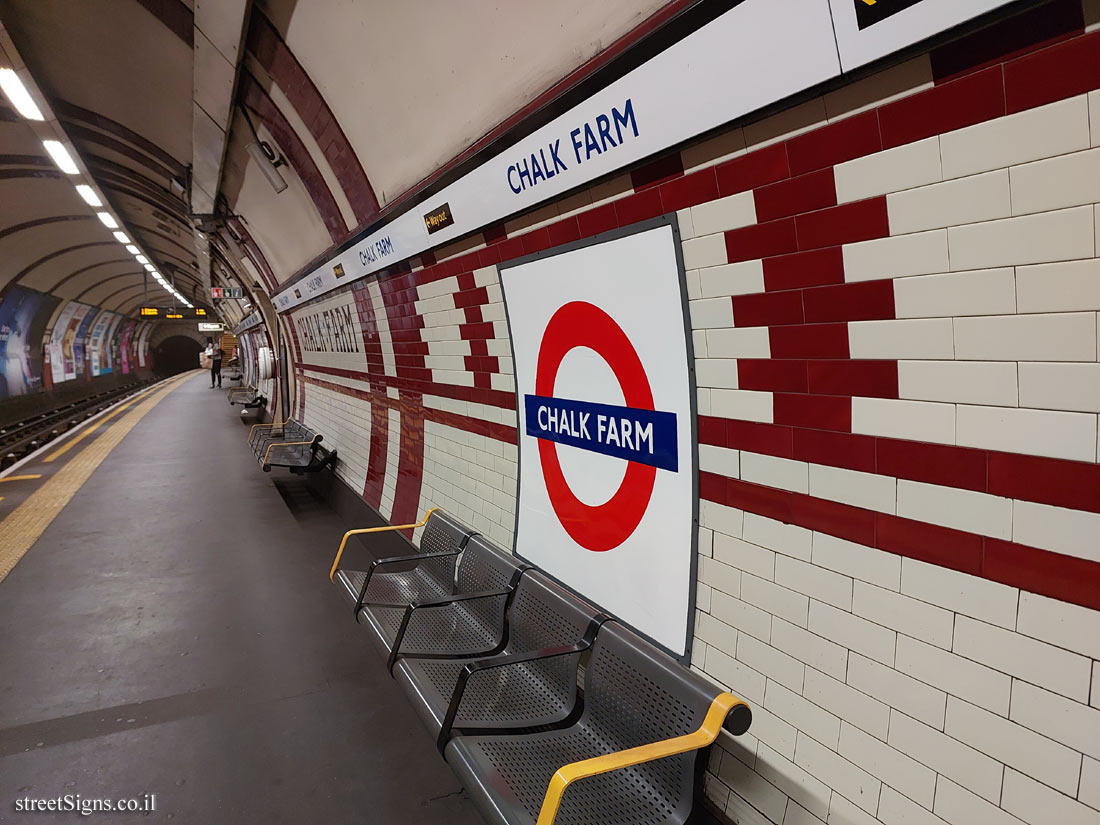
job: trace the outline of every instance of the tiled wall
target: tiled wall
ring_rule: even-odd
[[[413,521],[426,506],[440,505],[508,547],[516,486],[516,413],[497,263],[675,210],[683,237],[699,390],[700,563],[693,664],[754,704],[752,732],[715,748],[707,780],[708,798],[740,823],[1100,823],[1100,465],[1098,461],[1100,286],[1100,32],[1085,33],[1095,3],[1050,5],[995,32],[935,51],[762,121],[750,123],[384,276],[354,285],[341,298],[356,305],[367,365],[357,372],[314,353],[298,365],[306,420],[342,451],[342,476],[393,522]]]

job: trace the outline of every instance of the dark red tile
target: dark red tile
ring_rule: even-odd
[[[722,447],[726,447],[726,420],[712,416],[698,415],[697,420],[697,432],[699,443]]]
[[[680,152],[676,151],[648,163],[631,172],[631,178],[633,189],[637,192],[659,185],[684,175],[684,171]]]
[[[495,336],[492,322],[483,322],[481,323],[470,323],[460,326],[460,335],[463,340],[489,339],[493,339]]]
[[[851,431],[851,397],[777,393],[773,397],[773,417],[775,423],[799,427],[847,432]]]
[[[533,254],[548,249],[551,245],[549,231],[547,227],[541,227],[519,236],[522,246],[525,255]]]
[[[487,343],[483,338],[478,340],[472,340],[470,344],[471,356],[488,356]]]
[[[576,216],[565,218],[547,226],[551,247],[558,246],[574,242],[581,237],[581,233],[579,223]]]
[[[660,186],[661,200],[665,211],[675,211],[704,203],[719,198],[716,173],[714,166],[674,179]]]
[[[1087,92],[1100,87],[1100,30],[1050,47],[1006,63],[1004,71],[1007,111],[1012,113]]]
[[[757,220],[763,222],[837,205],[836,194],[832,167],[821,170],[766,186],[754,191]]]
[[[768,423],[739,420],[726,420],[726,446],[732,449],[738,449],[786,458],[792,457],[792,428]]]
[[[726,503],[730,506],[785,522],[791,521],[792,494],[786,491],[734,479],[726,479]]]
[[[483,235],[486,243],[490,245],[506,239],[508,236],[503,223],[500,223],[485,227],[483,231]]]
[[[476,288],[476,282],[472,271],[460,274],[457,278],[458,291],[470,290]]]
[[[1028,591],[1095,610],[1100,610],[1100,563],[996,539],[986,538],[982,573],[986,578]]]
[[[799,175],[879,151],[881,147],[877,110],[872,110],[844,118],[837,122],[787,140],[787,149],[791,175]]]
[[[615,203],[611,202],[581,213],[577,216],[582,238],[587,238],[618,227],[615,207]]]
[[[798,249],[794,218],[786,218],[780,220],[744,227],[726,232],[725,237],[728,261],[731,263],[793,252]]]
[[[981,536],[949,528],[886,514],[878,513],[876,517],[876,546],[881,550],[975,575],[981,575],[983,543]]]
[[[796,219],[798,250],[804,250],[874,239],[889,236],[889,227],[885,197],[876,197],[800,215]]]
[[[482,268],[496,265],[502,261],[500,243],[485,247],[476,253],[478,258],[478,268]]]
[[[722,163],[716,167],[719,196],[724,196],[760,187],[785,178],[789,176],[786,146],[783,142],[747,154]]]
[[[808,391],[815,394],[844,395],[867,397],[898,398],[898,363],[893,360],[820,360],[809,362],[808,375]]]
[[[1043,503],[1055,506],[1100,513],[1100,464],[998,452],[989,452],[989,492],[995,495]]]
[[[998,65],[949,82],[885,105],[878,110],[883,147],[890,148],[1005,115],[1005,95],[1001,67]]]
[[[776,391],[800,393],[807,393],[807,370],[805,361],[793,360],[751,359],[738,359],[737,366],[738,387],[745,390]]]
[[[801,290],[781,291],[732,296],[734,322],[736,327],[766,326],[793,324],[800,324],[804,321]]]
[[[895,315],[893,284],[892,280],[879,280],[803,289],[803,299],[805,318],[808,323],[866,320],[893,319]]]
[[[453,295],[454,304],[456,308],[462,308],[468,306],[482,305],[488,302],[487,287],[480,287],[475,289],[462,292],[458,292]]]
[[[800,428],[793,431],[793,457],[797,460],[867,472],[875,472],[875,439],[869,436],[838,432]]]
[[[941,445],[897,439],[879,438],[876,445],[877,467],[879,473],[903,479],[978,491],[986,492],[986,464],[987,456],[986,451],[948,445]]]
[[[468,306],[464,308],[465,320],[467,324],[479,324],[482,322],[483,318],[480,306]]]
[[[699,471],[699,496],[702,499],[726,505],[726,478],[722,476],[707,472]]]
[[[840,503],[804,495],[795,495],[793,505],[793,521],[800,526],[858,543],[873,548],[875,540],[875,514],[871,511]]]
[[[655,187],[636,194],[628,196],[614,202],[618,226],[625,226],[655,217],[661,214],[665,211],[662,206],[660,190]]]
[[[834,246],[813,250],[766,258],[762,261],[765,289],[772,291],[844,283],[844,270],[841,246]]]
[[[847,323],[833,323],[831,324],[815,324],[781,327],[774,327],[769,330],[770,351],[773,358],[804,358],[809,359],[850,357]]]

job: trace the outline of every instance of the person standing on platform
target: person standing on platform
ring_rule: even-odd
[[[221,388],[222,382],[221,370],[223,355],[223,351],[219,344],[215,344],[211,337],[208,337],[205,352],[204,354],[211,360],[211,388],[215,388],[215,380],[217,387]]]

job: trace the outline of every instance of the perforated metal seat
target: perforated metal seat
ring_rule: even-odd
[[[575,724],[565,729],[522,735],[464,735],[453,738],[446,747],[446,756],[488,822],[498,825],[530,825],[537,821],[552,777],[563,766],[692,733],[701,727],[720,690],[616,622],[606,622],[599,630],[585,674],[583,710]],[[692,808],[695,750],[580,779],[566,788],[555,821],[556,825],[683,825]],[[752,717],[746,705],[738,704],[726,725],[735,733],[743,733]]]
[[[588,647],[602,617],[597,609],[580,600],[535,570],[522,576],[507,611],[506,645],[497,657],[474,661],[417,658],[409,652],[395,664],[394,674],[431,731],[445,744],[452,727],[507,728],[529,728],[562,721],[574,707],[577,691],[576,669],[582,652]],[[456,687],[468,665],[460,693],[456,697]]]

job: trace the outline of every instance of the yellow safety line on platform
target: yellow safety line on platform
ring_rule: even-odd
[[[0,549],[0,583],[5,578],[112,450],[161,399],[180,385],[183,380],[192,376],[188,373],[180,378],[173,380],[108,428],[102,437],[89,444],[0,522],[5,541]]]
[[[50,463],[63,455],[84,439],[97,432],[100,426],[112,419],[140,400],[156,390],[156,387],[142,392],[135,397],[124,402],[119,406],[99,419],[93,422],[85,429],[47,457],[43,459],[44,463]]]
[[[7,482],[23,480],[30,480],[40,478],[42,474],[26,474],[24,475],[19,475],[0,478],[0,482]]]

